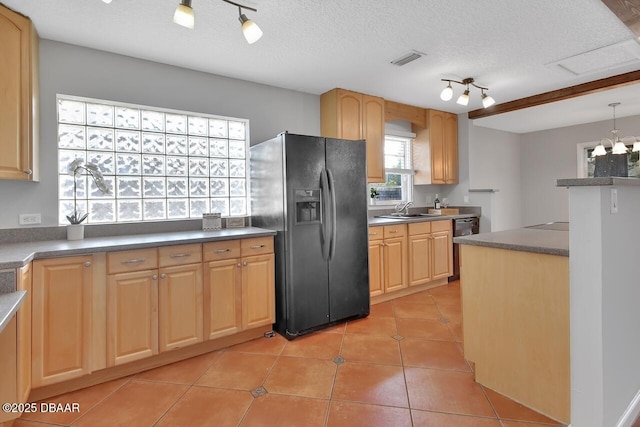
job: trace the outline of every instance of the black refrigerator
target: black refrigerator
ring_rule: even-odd
[[[366,174],[366,141],[354,141],[283,133],[274,138],[251,147],[250,160],[252,225],[275,230],[276,317],[275,330],[289,339],[349,319],[368,316],[370,310],[369,289]]]

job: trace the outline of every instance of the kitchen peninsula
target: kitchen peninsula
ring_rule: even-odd
[[[569,247],[568,223],[553,223],[525,228],[455,238],[454,242],[461,244],[461,283],[464,354],[466,359],[475,364],[475,378],[477,382],[552,418],[568,425],[570,417]]]

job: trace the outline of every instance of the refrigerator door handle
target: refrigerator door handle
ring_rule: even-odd
[[[335,190],[334,179],[331,170],[327,169],[328,180],[330,188],[331,208],[332,219],[331,222],[331,235],[330,246],[329,259],[332,259],[335,254],[335,248],[337,240],[337,211]]]
[[[322,238],[321,242],[322,256],[324,260],[329,260],[329,239],[328,234],[329,218],[328,209],[330,201],[329,200],[329,192],[330,192],[328,180],[327,170],[323,169],[320,176],[322,196],[322,209],[321,213],[322,217],[322,222],[321,226]]]

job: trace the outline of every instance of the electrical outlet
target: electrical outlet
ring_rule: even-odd
[[[470,203],[469,198],[469,196],[467,195],[465,195],[463,201],[464,199],[464,204],[468,204]]]
[[[613,214],[617,214],[618,212],[618,200],[617,189],[613,188],[611,190],[611,196],[610,213]]]
[[[22,225],[34,225],[41,224],[41,214],[39,213],[35,213],[33,214],[20,214],[19,217],[19,224]]]

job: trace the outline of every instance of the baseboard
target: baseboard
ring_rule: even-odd
[[[623,414],[616,425],[618,427],[632,427],[634,422],[640,415],[640,389],[636,394]]]

